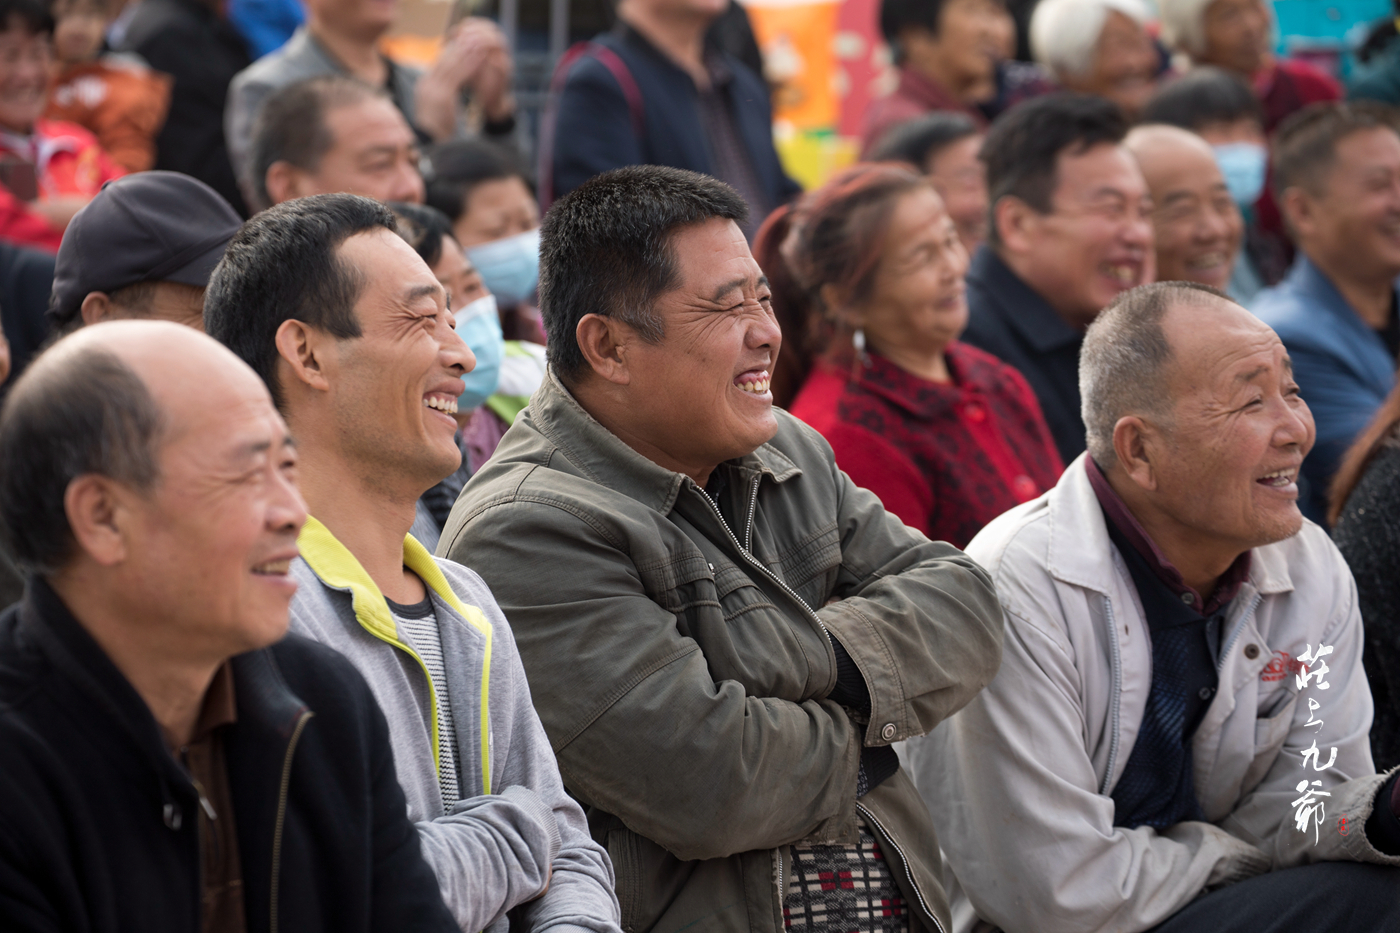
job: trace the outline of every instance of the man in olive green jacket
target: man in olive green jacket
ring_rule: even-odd
[[[625,931],[695,931],[811,931],[944,931],[949,925],[938,847],[927,810],[889,745],[927,732],[969,701],[998,669],[1003,621],[988,576],[961,552],[908,528],[836,468],[830,448],[810,429],[772,406],[767,382],[781,342],[764,279],[739,229],[746,207],[734,190],[716,180],[674,169],[640,166],[600,175],[557,203],[543,226],[541,303],[549,330],[551,374],[454,507],[439,550],[484,577],[513,626],[536,704],[569,791],[585,805],[592,833],[613,859]]]

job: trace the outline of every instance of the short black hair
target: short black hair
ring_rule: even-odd
[[[920,173],[925,172],[931,159],[941,150],[954,143],[980,133],[979,127],[969,115],[948,111],[938,111],[900,123],[885,133],[867,157],[867,161],[900,161],[915,166]]]
[[[41,0],[0,0],[0,31],[8,31],[14,27],[18,20],[18,25],[32,35],[51,35],[54,29],[54,20],[48,5]]]
[[[429,267],[435,266],[442,257],[443,238],[455,236],[451,222],[441,211],[429,206],[402,202],[388,202],[387,205],[396,216],[398,223],[397,232],[418,254]]]
[[[426,203],[444,214],[454,222],[460,219],[467,210],[467,203],[473,189],[482,183],[511,178],[520,178],[533,194],[535,186],[526,169],[515,154],[495,143],[481,139],[457,139],[435,146],[426,153],[425,160],[429,168],[426,183]]]
[[[539,299],[548,339],[548,360],[565,383],[572,383],[587,365],[576,338],[577,323],[588,314],[617,317],[635,328],[644,339],[654,342],[664,337],[663,325],[653,312],[655,300],[678,285],[678,269],[671,241],[676,230],[720,217],[743,224],[749,214],[745,201],[732,187],[708,176],[667,166],[641,165],[612,170],[594,177],[556,202],[546,216],[541,227]]]
[[[1273,187],[1277,198],[1290,187],[1302,187],[1315,192],[1335,160],[1337,145],[1345,138],[1357,132],[1374,129],[1384,129],[1400,133],[1400,111],[1376,101],[1360,100],[1347,102],[1336,101],[1313,104],[1296,111],[1279,124],[1272,142]]]
[[[284,161],[305,171],[316,171],[323,156],[336,144],[324,117],[330,110],[375,98],[388,99],[387,93],[357,79],[342,75],[329,75],[303,80],[278,89],[261,104],[251,132],[248,183],[254,196],[255,208],[264,209],[272,205],[266,186],[267,171],[275,162]]]
[[[979,154],[986,165],[989,200],[993,214],[999,201],[1005,197],[1016,197],[1041,214],[1050,213],[1057,180],[1057,162],[1061,153],[1081,154],[1099,144],[1120,144],[1128,133],[1128,123],[1118,105],[1101,97],[1071,92],[1058,92],[1026,101],[1012,108],[992,124]],[[995,246],[1000,240],[994,217],[989,229],[989,239]]]
[[[1232,73],[1214,66],[1199,66],[1163,85],[1152,96],[1141,114],[1141,122],[1166,124],[1197,132],[1213,125],[1235,123],[1245,119],[1255,121],[1263,130],[1264,118],[1262,106],[1250,87],[1241,79]]]
[[[882,0],[879,13],[880,27],[886,41],[898,54],[898,40],[901,32],[909,28],[921,28],[936,36],[945,0]]]
[[[383,204],[367,197],[341,193],[317,195],[288,201],[253,216],[233,238],[211,277],[205,298],[204,315],[205,330],[250,365],[264,381],[279,409],[285,403],[276,378],[278,353],[274,335],[283,322],[292,318],[345,339],[362,335],[354,308],[364,284],[360,271],[343,263],[336,251],[350,237],[381,228],[397,233],[396,216]]]
[[[0,527],[19,565],[40,575],[58,571],[71,559],[76,544],[64,505],[66,490],[73,479],[86,474],[101,474],[143,492],[152,488],[159,478],[157,447],[165,420],[141,377],[110,351],[94,345],[68,352],[61,340],[35,360],[10,390],[0,414]]]

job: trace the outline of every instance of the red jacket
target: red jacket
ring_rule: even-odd
[[[866,109],[866,123],[862,138],[862,159],[866,156],[891,128],[933,111],[951,111],[967,115],[980,127],[986,127],[986,118],[977,108],[960,101],[939,84],[909,68],[900,68],[898,85],[890,94],[872,101]]]
[[[92,133],[76,124],[39,118],[31,135],[22,137],[0,132],[0,159],[34,165],[38,201],[73,196],[92,198],[106,182],[126,174],[103,151]],[[0,183],[0,240],[57,251],[63,230],[53,226],[8,188]]]
[[[887,510],[934,539],[964,547],[982,527],[1009,508],[1038,496],[1053,486],[1064,468],[1032,390],[1018,371],[989,354],[955,340],[944,350],[952,383],[934,383],[912,375],[872,352],[854,381],[849,370],[819,362],[795,400],[790,413],[812,425],[832,446],[838,466],[858,484],[876,493]]]

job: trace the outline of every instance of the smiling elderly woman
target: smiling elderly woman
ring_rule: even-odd
[[[613,858],[624,929],[781,931],[949,929],[939,855],[928,813],[889,744],[928,731],[969,701],[996,670],[1000,652],[1001,612],[984,572],[959,551],[913,532],[843,474],[817,434],[772,405],[768,384],[781,341],[764,279],[739,227],[747,208],[734,190],[710,177],[641,165],[600,175],[556,203],[543,225],[541,292],[552,372],[483,470],[471,480],[450,517],[440,550],[481,573],[511,620],[541,719],[557,752],[566,787],[587,809],[590,828]],[[821,879],[833,871],[865,879],[857,890],[827,890]]]
[[[1070,90],[1102,96],[1118,104],[1128,118],[1133,120],[1151,95],[1163,64],[1159,52],[1145,29],[1151,14],[1143,0],[1044,0],[1036,6],[1029,27],[1030,44],[1035,59],[1050,70],[1061,85]]]

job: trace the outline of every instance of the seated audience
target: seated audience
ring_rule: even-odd
[[[1299,113],[1281,126],[1274,140],[1274,180],[1279,202],[1298,247],[1298,258],[1280,285],[1260,293],[1251,309],[1276,332],[1288,348],[1298,385],[1318,419],[1317,445],[1302,469],[1307,486],[1300,505],[1308,518],[1323,523],[1331,479],[1342,457],[1394,387],[1397,353],[1400,349],[1400,317],[1396,310],[1396,277],[1400,275],[1400,241],[1395,234],[1400,218],[1400,139],[1392,111],[1378,104],[1323,104]]]
[[[341,655],[287,633],[289,604],[297,588],[288,571],[307,510],[295,483],[297,451],[258,376],[214,340],[169,322],[104,323],[65,338],[36,360],[15,386],[0,416],[0,518],[9,543],[31,575],[23,602],[0,615],[0,730],[5,792],[0,798],[0,911],[6,931],[266,931],[455,931],[406,812],[385,720],[364,680]]]
[[[304,0],[307,19],[286,44],[238,74],[229,88],[224,122],[234,166],[240,177],[246,174],[251,153],[248,143],[264,100],[285,86],[317,77],[345,76],[383,90],[424,143],[449,139],[459,133],[461,96],[468,92],[481,112],[484,134],[507,138],[515,128],[515,104],[511,94],[512,62],[504,35],[494,22],[474,16],[453,26],[433,67],[426,72],[391,60],[379,50],[379,42],[395,22],[398,0]]]
[[[1161,283],[1131,291],[1105,310],[1086,335],[1081,370],[1089,449],[1045,496],[1005,514],[979,534],[967,551],[992,573],[1008,627],[1003,664],[989,686],[928,738],[909,743],[909,755],[956,881],[960,933],[977,918],[1008,933],[1080,933],[1087,930],[1242,933],[1290,929],[1350,933],[1400,928],[1400,788],[1395,775],[1375,775],[1368,740],[1373,705],[1361,661],[1363,632],[1351,573],[1324,531],[1303,519],[1296,505],[1298,469],[1313,441],[1313,419],[1291,376],[1287,350],[1268,327],[1216,291],[1190,283]]]
[[[230,148],[243,139],[225,138],[223,116],[230,80],[251,61],[244,41],[226,18],[220,0],[131,0],[129,19],[120,18],[123,27],[117,51],[137,53],[150,67],[173,78],[170,106],[164,123],[157,136],[154,168],[184,173],[207,183],[242,214],[245,208],[230,160]]]
[[[65,120],[83,126],[95,135],[102,149],[125,171],[136,172],[152,169],[156,159],[156,137],[165,120],[171,97],[171,77],[151,70],[139,57],[104,51],[106,30],[117,14],[112,0],[56,0],[51,7],[54,18],[53,48],[59,71],[50,86],[45,116],[53,120]]]
[[[384,201],[423,202],[424,184],[418,168],[419,150],[413,131],[385,93],[350,77],[334,76],[317,78],[282,88],[267,100],[254,127],[247,190],[249,203],[259,210],[292,199],[320,193],[354,193]]]
[[[1276,21],[1271,5],[1264,0],[1158,0],[1163,41],[1171,48],[1187,54],[1194,65],[1214,65],[1231,72],[1249,84],[1262,104],[1265,132],[1270,135],[1288,115],[1309,104],[1340,99],[1342,86],[1333,78],[1306,62],[1274,55]]]
[[[1036,60],[1048,69],[1065,89],[1100,96],[1117,104],[1128,118],[1135,118],[1152,93],[1162,66],[1162,57],[1146,29],[1152,15],[1144,0],[1043,0],[1036,6],[1030,22],[1030,43]]]
[[[1264,217],[1277,218],[1277,207],[1268,189],[1269,151],[1263,127],[1263,110],[1247,84],[1231,72],[1212,66],[1200,66],[1164,84],[1149,101],[1142,114],[1142,122],[1167,124],[1194,132],[1211,144],[1221,174],[1246,225],[1243,249],[1235,266],[1229,289],[1231,296],[1247,305],[1262,288],[1278,283],[1286,272],[1292,248],[1283,235],[1281,226],[1271,220],[1267,230]]]
[[[508,337],[543,344],[546,340],[535,302],[538,283],[538,255],[540,212],[531,181],[513,153],[485,140],[455,140],[433,148],[427,158],[431,168],[425,201],[451,219],[455,241],[467,250],[473,263],[502,310],[502,324]]]
[[[866,158],[873,159],[871,152],[896,126],[931,112],[955,113],[969,118],[980,130],[988,119],[976,106],[995,97],[997,90],[997,64],[1007,56],[1002,44],[1005,10],[1001,0],[882,0],[880,7],[880,29],[898,64],[898,84],[889,95],[872,100],[866,111],[862,150]]]
[[[1139,164],[1151,196],[1155,251],[1156,278],[1162,281],[1193,281],[1224,291],[1229,286],[1243,237],[1243,222],[1209,144],[1196,134],[1173,126],[1150,124],[1134,128],[1124,142]]]
[[[726,181],[745,198],[753,224],[744,230],[751,237],[759,220],[800,192],[800,186],[787,176],[774,149],[769,91],[761,76],[705,38],[707,29],[727,5],[713,0],[619,0],[615,28],[598,36],[576,62],[569,63],[542,123],[540,145],[541,200],[544,207],[598,173],[629,165],[657,164],[695,171]]]
[[[46,315],[54,276],[55,256],[47,251],[24,248],[0,241],[0,334],[6,339],[8,348],[9,378],[0,377],[0,402],[9,387],[48,340],[52,329]]]
[[[1400,578],[1395,569],[1400,566],[1400,514],[1395,498],[1400,492],[1400,387],[1395,388],[1343,460],[1332,483],[1328,515],[1334,539],[1355,577],[1359,607],[1366,634],[1362,659],[1376,709],[1370,733],[1371,750],[1378,770],[1386,771],[1400,764],[1400,636]]]
[[[986,168],[978,156],[984,137],[970,117],[956,113],[939,112],[919,117],[899,125],[886,134],[869,154],[870,161],[901,161],[913,166],[926,177],[940,197],[954,223],[966,251],[970,257],[986,239],[989,205],[986,181]]]
[[[956,550],[908,528],[842,473],[816,432],[772,406],[767,381],[781,344],[765,283],[739,225],[747,207],[737,191],[709,177],[654,165],[610,171],[575,190],[548,212],[542,231],[541,306],[550,331],[550,376],[454,509],[439,551],[478,569],[512,619],[534,698],[572,795],[587,808],[592,834],[619,855],[618,893],[627,930],[745,929],[784,922],[795,930],[946,929],[949,923],[933,826],[890,743],[925,732],[965,703],[996,669],[1001,622],[984,573]],[[847,872],[863,880],[859,888],[836,888],[824,879]]]
[[[583,812],[564,791],[550,746],[535,712],[508,623],[478,575],[454,562],[436,559],[409,534],[419,497],[461,464],[453,412],[475,359],[456,332],[445,289],[418,255],[397,234],[390,209],[368,198],[338,194],[299,199],[258,214],[235,236],[210,282],[205,325],[263,376],[298,445],[298,476],[311,513],[298,539],[301,554],[289,571],[299,586],[291,604],[291,629],[338,650],[364,675],[386,716],[398,778],[407,796],[407,810],[447,903],[462,930],[484,930],[517,910],[510,927],[530,930],[557,927],[619,933],[612,870],[604,849],[589,838]]]
[[[65,234],[54,269],[48,315],[54,330],[63,333],[106,320],[145,318],[170,321],[203,330],[203,299],[209,278],[242,222],[231,206],[210,187],[187,175],[153,170],[128,176],[106,186],[74,219]]]
[[[73,216],[108,181],[124,172],[105,154],[92,134],[77,124],[44,119],[45,95],[50,75],[53,20],[42,0],[0,0],[0,139],[0,240],[50,251],[57,250],[63,231]]]
[[[1123,291],[1153,279],[1153,243],[1148,190],[1134,159],[1122,144],[1128,128],[1117,106],[1099,97],[1058,93],[1023,103],[993,125],[982,150],[993,209],[988,243],[973,257],[968,276],[969,324],[962,339],[1010,364],[1026,378],[1036,395],[1064,463],[1084,450],[1084,429],[1080,414],[1078,359],[1084,331],[1104,306]]]
[[[901,167],[860,165],[836,176],[826,186],[805,196],[788,218],[782,253],[794,291],[773,288],[773,304],[798,306],[825,319],[828,338],[822,356],[790,408],[792,414],[817,429],[832,446],[837,464],[857,484],[877,494],[886,509],[931,538],[963,547],[990,519],[1054,486],[1062,465],[1031,389],[1022,376],[996,358],[956,340],[968,320],[963,277],[969,262],[941,200],[926,181]]]

